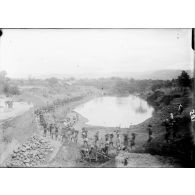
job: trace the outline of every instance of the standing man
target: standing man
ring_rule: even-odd
[[[178,113],[181,115],[183,111],[183,107],[181,103],[180,103],[178,107]]]
[[[47,125],[45,121],[42,125],[43,127],[44,133],[44,137],[46,137],[47,131]]]
[[[95,146],[96,148],[98,144],[97,144],[99,140],[99,131],[97,131],[94,137],[95,139]]]
[[[56,124],[55,125],[55,138],[57,141],[58,137],[58,128]]]
[[[117,150],[120,150],[121,148],[121,140],[119,132],[116,134],[116,144]]]
[[[148,141],[146,142],[151,143],[152,139],[153,139],[152,135],[153,133],[152,129],[152,125],[148,125]]]
[[[129,139],[128,134],[124,133],[126,134],[123,134],[124,138],[123,139],[123,150],[126,150],[128,147],[128,143]]]
[[[112,148],[113,146],[113,141],[114,135],[112,134],[110,134],[110,137],[109,144]]]
[[[172,123],[174,119],[173,113],[170,113],[170,122]]]
[[[66,129],[64,128],[62,128],[62,142],[64,143],[65,142],[67,138],[66,137]]]
[[[49,126],[49,130],[50,136],[51,138],[52,134],[53,125],[52,122]]]
[[[136,137],[135,133],[133,133],[131,134],[130,145],[130,149],[132,150],[135,145],[135,137]]]
[[[178,130],[178,118],[176,117],[172,124],[172,130],[173,130],[172,134],[173,138],[176,138]]]
[[[78,141],[78,136],[79,132],[80,131],[76,130],[74,132],[74,142],[77,143]]]

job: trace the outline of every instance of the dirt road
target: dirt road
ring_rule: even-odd
[[[9,119],[14,118],[20,115],[21,115],[25,112],[34,107],[33,106],[32,104],[29,104],[25,102],[14,102],[13,104],[13,108],[0,108],[0,126],[2,122]]]

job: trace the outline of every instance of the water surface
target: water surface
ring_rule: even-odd
[[[115,127],[118,126],[125,127],[129,127],[129,125],[135,125],[140,123],[151,117],[154,109],[150,106],[148,104],[146,101],[136,96],[130,95],[132,96],[126,97],[113,97],[107,96],[99,97],[80,105],[74,109],[74,110],[83,116],[88,119],[88,120],[87,124],[97,126]]]

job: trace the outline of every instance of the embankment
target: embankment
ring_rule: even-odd
[[[26,111],[25,113],[10,120],[4,121],[1,125],[1,132],[0,130],[1,136],[0,134],[1,141],[0,146],[1,144],[0,151],[0,165],[4,162],[11,152],[15,149],[20,145],[22,144],[30,137],[35,133],[37,133],[37,129],[36,124],[34,120],[34,115],[33,110],[28,110],[30,111]]]
[[[153,126],[152,129],[154,132],[154,138],[152,142],[145,147],[145,151],[155,155],[160,155],[173,157],[179,160],[182,165],[187,167],[191,166],[191,157],[192,143],[192,139],[190,131],[190,118],[189,113],[191,109],[192,103],[192,94],[189,89],[179,90],[174,89],[167,91],[160,90],[162,91],[157,91],[147,96],[146,98],[149,103],[155,107],[155,111],[151,120],[150,124]],[[171,136],[169,144],[165,140],[165,134],[166,132],[165,128],[162,124],[163,120],[170,117],[170,113],[173,113],[176,121],[176,137]],[[178,105],[181,103],[184,107],[184,111],[180,115],[178,112]]]

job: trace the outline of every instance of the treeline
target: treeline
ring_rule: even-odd
[[[193,86],[193,78],[191,78],[186,71],[182,71],[180,76],[176,79],[168,80],[157,80],[147,79],[139,80],[115,77],[108,78],[90,79],[83,79],[77,80],[72,77],[68,78],[60,79],[53,77],[45,79],[30,78],[26,79],[9,79],[5,71],[0,71],[0,93],[8,95],[18,95],[20,92],[18,86],[26,86],[30,85],[51,87],[54,89],[59,87],[64,88],[73,84],[80,85],[92,86],[105,91],[107,94],[124,95],[135,93],[142,93],[146,92],[153,91],[153,92],[162,88],[170,88],[175,87],[182,88],[187,87],[192,90]]]
[[[55,77],[53,77],[42,79],[29,77],[28,79],[12,79],[16,85],[23,86],[30,86],[28,85],[35,86],[43,86],[47,87],[49,86],[50,87],[63,86],[72,85],[70,84],[74,83],[75,79],[73,77],[60,79]]]
[[[6,71],[0,71],[0,94],[5,94],[6,96],[15,95],[19,95],[20,93],[20,92],[17,85],[12,81],[14,80],[12,80],[7,77],[7,75]]]
[[[194,78],[190,78],[189,74],[185,71],[183,71],[182,70],[181,75],[179,75],[177,79],[168,80],[163,82],[163,81],[154,84],[151,89],[154,91],[157,89],[171,87],[177,87],[184,88],[186,87],[192,89],[193,87],[194,82]]]
[[[172,87],[176,88],[176,87],[180,88],[187,87],[191,89],[193,88],[193,78],[190,78],[190,77],[186,71],[182,71],[180,76],[179,74],[178,79],[166,80],[156,80],[148,79],[140,80],[130,79],[126,79],[115,77],[110,78],[90,79],[83,79],[78,81],[80,84],[97,87],[98,89],[102,89],[106,91],[107,93],[111,94],[115,94],[122,95],[130,93],[142,93],[150,91],[155,91],[162,88],[172,88]]]

